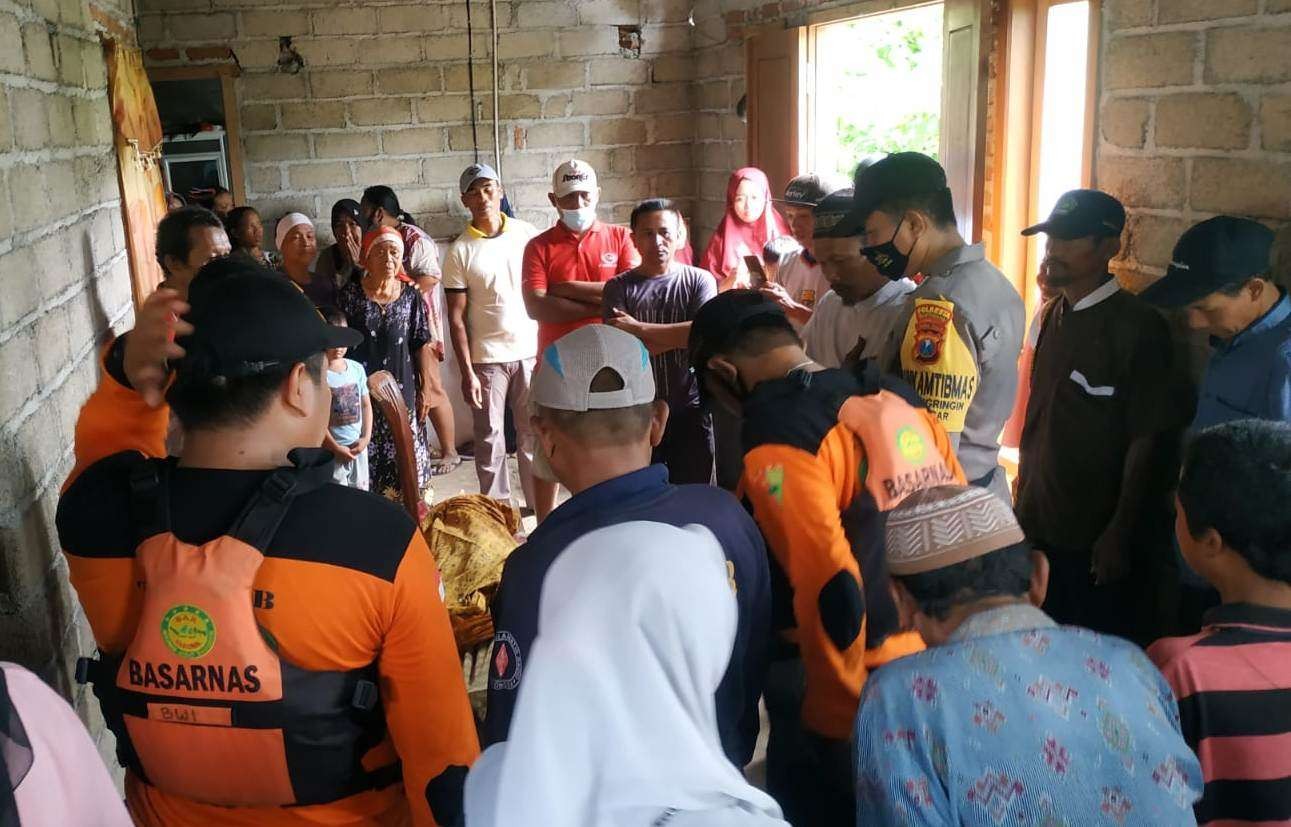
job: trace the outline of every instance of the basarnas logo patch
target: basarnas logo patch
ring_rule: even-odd
[[[180,604],[168,609],[161,622],[161,634],[163,641],[170,650],[179,656],[192,659],[201,657],[210,652],[216,640],[216,627],[211,617],[202,609],[190,604]]]
[[[896,438],[897,448],[902,457],[911,463],[917,464],[923,460],[926,452],[924,441],[918,432],[911,426],[905,426],[897,431]]]

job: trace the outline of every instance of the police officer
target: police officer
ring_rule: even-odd
[[[912,385],[948,431],[971,484],[989,488],[1007,501],[1010,497],[1004,472],[998,463],[999,435],[1012,408],[1017,387],[1017,365],[1024,327],[1024,310],[1020,296],[999,270],[986,261],[982,244],[968,245],[957,230],[951,194],[943,168],[932,157],[902,151],[857,170],[854,195],[857,218],[864,224],[863,251],[880,273],[893,280],[922,273],[924,277],[898,319],[882,360],[885,369],[900,373]]]

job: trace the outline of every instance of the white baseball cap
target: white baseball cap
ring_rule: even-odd
[[[582,192],[595,193],[598,187],[596,172],[587,162],[575,158],[562,163],[553,174],[552,185],[552,193],[559,199],[572,192]]]
[[[656,391],[648,350],[636,336],[606,325],[594,324],[582,327],[565,335],[546,348],[541,355],[542,363],[534,374],[530,390],[531,403],[543,407],[576,412],[624,408],[654,402]],[[617,390],[592,392],[592,379],[605,368],[613,370],[623,382],[623,387]]]

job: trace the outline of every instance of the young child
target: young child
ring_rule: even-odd
[[[1183,734],[1200,759],[1206,790],[1195,808],[1198,823],[1282,823],[1291,818],[1291,752],[1285,748],[1291,732],[1287,698],[1291,698],[1291,508],[1291,423],[1243,419],[1210,428],[1196,435],[1187,447],[1177,495],[1176,533],[1184,561],[1218,590],[1223,603],[1206,614],[1199,635],[1158,640],[1148,652],[1173,689],[1178,701]]]
[[[334,454],[336,461],[334,477],[337,483],[367,491],[369,483],[367,447],[370,442],[373,424],[373,411],[364,368],[357,362],[345,358],[346,348],[327,349],[327,382],[332,391],[332,404],[329,430],[324,440],[324,446]],[[326,308],[322,312],[327,322],[334,325],[348,326],[347,316],[337,308]]]

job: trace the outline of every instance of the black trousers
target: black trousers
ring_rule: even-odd
[[[676,484],[712,484],[714,477],[714,437],[712,424],[709,415],[697,408],[679,408],[670,408],[668,421],[661,442],[653,451],[652,462],[665,464],[668,469],[670,482]]]
[[[801,719],[801,709],[805,691],[805,672],[801,658],[772,660],[769,666],[764,692],[769,721],[769,733],[766,762],[767,791],[782,807],[786,821],[796,827],[850,827],[856,823],[855,783],[851,740],[838,741],[822,737],[804,728]]]

